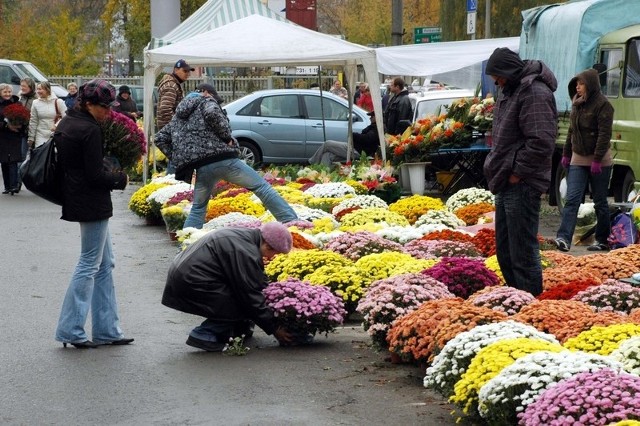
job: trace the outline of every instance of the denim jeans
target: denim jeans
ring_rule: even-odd
[[[202,166],[196,169],[196,181],[194,191],[194,198],[192,208],[182,228],[194,227],[199,229],[203,226],[206,214],[207,205],[214,187],[219,180],[224,180],[243,187],[253,192],[278,221],[284,223],[298,219],[296,213],[282,197],[253,169],[244,162],[238,159],[227,159]]]
[[[89,340],[84,328],[89,309],[92,313],[92,340],[96,343],[104,343],[120,339],[124,337],[120,328],[112,272],[115,265],[108,224],[108,219],[99,221],[80,223],[81,243],[81,255],[64,298],[55,338],[60,342],[77,343]]]
[[[497,259],[507,285],[522,290],[527,291],[535,296],[542,292],[542,270],[537,235],[538,231],[541,193],[523,182],[516,184],[509,184],[506,189],[495,196],[496,209],[495,216],[496,245]]]
[[[590,173],[590,167],[586,166],[578,166],[570,165],[568,169],[567,180],[567,194],[564,205],[561,223],[556,235],[558,239],[561,238],[571,245],[572,240],[577,221],[577,215],[579,207],[582,202],[585,191],[589,182],[591,183],[591,193],[594,203],[597,222],[596,226],[595,237],[596,241],[602,243],[606,244],[610,231],[610,214],[607,200],[609,180],[612,167],[602,167],[602,173],[594,175]]]
[[[231,322],[222,322],[209,319],[207,319],[198,326],[193,329],[189,334],[191,336],[198,339],[212,342],[225,343],[232,337],[240,336],[252,327],[253,323],[249,320],[242,320]]]

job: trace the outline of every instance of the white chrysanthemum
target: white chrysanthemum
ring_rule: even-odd
[[[290,205],[295,212],[299,219],[311,222],[315,219],[325,218],[323,217],[331,216],[331,214],[322,210],[318,209],[313,209],[303,205],[299,204],[292,204]],[[263,222],[267,222],[275,220],[274,216],[268,211],[266,212],[258,218]]]
[[[340,235],[344,234],[344,232],[336,229],[330,232],[321,232],[313,235],[320,244],[319,247],[321,247],[330,240]]]
[[[454,229],[458,227],[462,227],[466,226],[466,223],[460,219],[454,214],[447,210],[440,210],[432,209],[423,215],[419,217],[417,221],[414,224],[415,227],[419,227],[423,225],[443,225],[447,228]]]
[[[624,370],[632,374],[640,376],[640,336],[635,336],[623,341],[618,348],[613,351],[610,355],[610,357],[622,363]]]
[[[373,207],[376,208],[388,208],[388,204],[380,198],[374,195],[356,195],[355,197],[346,199],[342,201],[332,209],[332,214],[336,215],[343,210],[354,207],[369,208]]]
[[[185,183],[185,182],[178,180],[175,179],[175,175],[171,174],[163,176],[160,176],[152,178],[151,183],[165,183],[173,185],[181,183]]]
[[[445,345],[442,350],[435,358],[431,366],[427,369],[423,386],[435,389],[447,396],[451,395],[453,391],[453,386],[461,377],[468,367],[473,357],[483,348],[499,340],[524,337],[541,339],[553,343],[559,343],[553,335],[541,332],[529,325],[510,320],[506,321],[478,326],[468,331],[460,333]]]
[[[260,222],[255,216],[245,214],[238,212],[231,212],[212,219],[203,225],[203,229],[212,230],[226,227],[234,223],[249,223]]]
[[[187,183],[183,182],[178,183],[169,185],[158,189],[150,194],[147,198],[148,202],[152,200],[160,204],[160,205],[164,205],[167,201],[177,194],[181,192],[185,192],[191,190],[191,185]]]
[[[305,193],[314,197],[323,198],[337,198],[344,197],[350,194],[355,195],[356,193],[354,188],[347,184],[342,182],[328,182],[330,183],[317,184],[304,191]]]
[[[474,188],[467,188],[459,190],[448,199],[445,205],[450,212],[454,212],[460,208],[468,205],[480,203],[486,203],[495,204],[495,196],[489,191],[484,189],[472,187]]]
[[[198,240],[208,233],[212,231],[212,230],[203,229],[199,229],[191,227],[176,231],[177,238],[182,242],[181,249],[184,250],[184,249]]]
[[[422,231],[411,226],[401,226],[397,225],[395,226],[389,226],[379,230],[375,231],[375,234],[389,240],[403,244],[421,238],[424,234]]]
[[[524,411],[529,404],[533,403],[543,391],[558,382],[581,372],[591,372],[606,368],[622,371],[622,364],[609,357],[590,353],[566,351],[555,353],[544,351],[532,353],[518,359],[481,387],[479,394],[479,412],[481,416],[489,420],[512,420],[515,424],[517,413]]]

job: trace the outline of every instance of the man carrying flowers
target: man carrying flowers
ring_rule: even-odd
[[[268,285],[264,269],[263,258],[270,259],[278,253],[288,253],[292,246],[292,236],[285,226],[277,222],[268,222],[258,228],[225,228],[210,232],[176,256],[170,267],[161,304],[177,310],[207,318],[202,324],[191,331],[185,344],[210,352],[221,351],[230,338],[244,335],[250,338],[253,321],[268,334],[273,334],[281,344],[290,344],[293,336],[283,327],[276,327],[272,310],[267,307],[262,290]]]

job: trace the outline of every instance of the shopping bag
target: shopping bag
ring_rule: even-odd
[[[634,244],[638,241],[638,231],[629,213],[624,212],[620,212],[611,220],[611,230],[608,239],[608,243],[611,249],[622,248]]]
[[[62,178],[63,174],[57,160],[57,155],[54,138],[52,135],[49,140],[42,145],[31,150],[22,164],[19,171],[23,183],[28,190],[40,197],[57,205],[62,205],[63,201],[62,182]]]

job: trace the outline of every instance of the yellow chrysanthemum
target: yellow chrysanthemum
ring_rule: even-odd
[[[302,280],[306,279],[306,276],[314,272],[319,268],[323,266],[328,265],[334,268],[342,268],[353,264],[353,262],[338,253],[316,249],[311,250],[297,251],[293,251],[287,254],[281,254],[274,257],[265,268],[265,272],[270,281],[280,281],[285,280],[290,277],[297,278]]]
[[[445,206],[441,199],[418,195],[414,195],[409,197],[401,199],[393,203],[389,206],[389,210],[400,214],[407,218],[410,224],[415,223],[419,217],[431,210],[443,210]]]
[[[496,274],[500,280],[501,284],[505,284],[505,280],[500,268],[497,258],[497,255],[492,255],[485,260],[485,266]]]
[[[640,335],[640,325],[629,323],[623,324],[617,324],[606,326],[595,326],[588,330],[584,331],[576,336],[568,339],[564,344],[566,348],[571,350],[595,353],[602,355],[608,355],[620,346],[621,342],[634,336]]]

